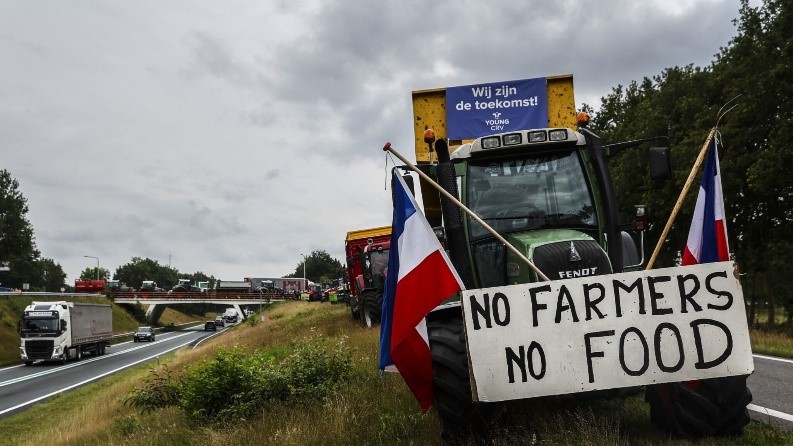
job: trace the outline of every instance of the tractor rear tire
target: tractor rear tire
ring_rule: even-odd
[[[435,405],[441,424],[442,438],[447,442],[476,442],[485,441],[492,434],[498,420],[506,412],[504,403],[474,403],[469,378],[468,360],[463,323],[461,316],[429,321],[427,326],[433,367],[433,388],[435,395]]]
[[[746,376],[732,376],[688,382],[669,383],[647,386],[645,397],[650,406],[651,421],[661,430],[677,438],[696,439],[706,437],[739,435],[750,420],[747,408],[753,397],[746,385]]]
[[[380,293],[376,290],[372,289],[373,290],[367,290],[363,292],[361,297],[363,314],[362,312],[362,320],[367,327],[372,327],[380,323],[382,308],[382,293]]]

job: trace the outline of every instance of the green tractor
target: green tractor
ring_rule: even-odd
[[[581,122],[581,126],[539,128],[489,135],[459,146],[450,155],[446,139],[425,140],[430,146],[429,163],[422,163],[427,153],[419,153],[419,147],[427,148],[417,137],[417,167],[485,221],[552,280],[626,272],[641,269],[644,261],[642,233],[640,247],[619,221],[617,202],[607,160],[624,149],[636,149],[657,138],[606,145]],[[427,315],[427,326],[432,357],[435,403],[445,439],[472,434],[485,435],[507,407],[503,402],[474,402],[472,393],[462,306],[457,295]],[[703,380],[697,383],[672,383],[647,386],[645,390],[653,423],[674,436],[690,438],[738,433],[749,421],[746,407],[751,399],[744,376]],[[468,290],[537,282],[542,279],[481,225],[450,202],[422,184],[422,195],[426,215],[432,227],[438,225],[442,217],[445,245],[451,260]],[[651,175],[656,181],[672,177],[668,147],[656,147],[648,149]],[[621,396],[627,393],[626,389],[598,391],[600,396]]]

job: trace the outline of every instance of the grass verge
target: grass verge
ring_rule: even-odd
[[[0,444],[117,445],[268,445],[441,445],[438,420],[434,410],[421,415],[417,404],[399,376],[376,371],[379,330],[366,329],[351,319],[344,306],[302,302],[286,302],[265,310],[265,322],[255,317],[192,350],[181,350],[161,359],[161,366],[142,366],[39,404],[19,415],[0,420]],[[284,398],[263,403],[234,421],[219,422],[195,417],[176,406],[143,410],[125,403],[134,390],[142,388],[153,371],[162,374],[169,370],[174,377],[191,375],[200,366],[210,364],[221,351],[249,352],[249,358],[270,357],[276,360],[290,356],[296,343],[318,335],[330,341],[343,341],[351,353],[351,379],[340,380],[325,393],[312,393],[309,398]],[[499,434],[496,445],[572,444],[577,445],[766,445],[793,444],[793,434],[756,422],[751,423],[741,438],[723,438],[692,442],[668,439],[650,424],[648,409],[641,396],[615,400],[569,400],[539,399],[510,403],[505,431]],[[207,386],[212,385],[213,377],[205,376]],[[208,400],[207,405],[219,405],[218,401]],[[230,401],[238,396],[228,395]]]

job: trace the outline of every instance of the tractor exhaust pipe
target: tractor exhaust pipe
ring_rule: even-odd
[[[449,257],[467,289],[474,288],[473,274],[468,257],[467,241],[462,222],[462,214],[459,208],[451,201],[441,195],[441,206],[449,253]],[[455,198],[459,200],[459,193],[453,165],[450,159],[448,145],[445,139],[438,139],[435,143],[435,149],[438,159],[438,164],[436,168],[438,184]]]

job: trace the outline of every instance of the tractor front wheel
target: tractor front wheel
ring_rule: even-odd
[[[743,427],[750,421],[747,406],[752,401],[752,396],[746,385],[746,376],[727,377],[685,382],[669,383],[647,386],[645,397],[650,406],[651,421],[660,429],[673,436],[680,438],[696,439],[705,437],[737,435],[741,433]]]
[[[374,289],[363,291],[361,298],[362,304],[362,318],[364,323],[367,327],[371,327],[380,323],[382,308],[382,293],[380,293]]]
[[[462,318],[457,316],[429,321],[427,325],[433,370],[433,388],[435,395],[435,406],[441,422],[442,437],[448,442],[467,441],[474,439],[487,439],[500,416],[506,411],[503,403],[474,403],[472,399],[466,345]]]

